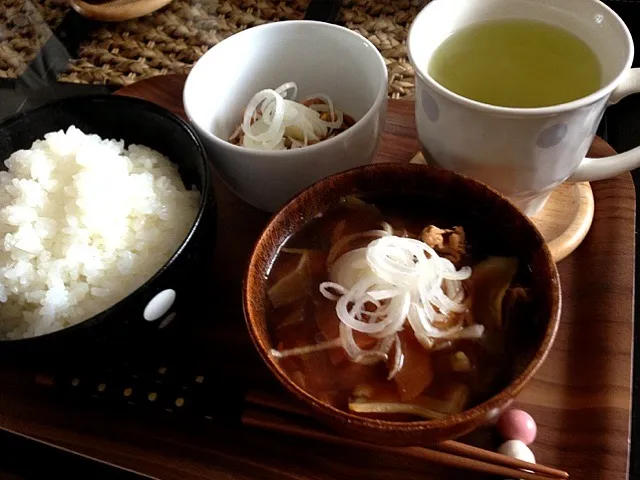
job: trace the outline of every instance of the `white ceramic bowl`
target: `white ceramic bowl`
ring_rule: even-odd
[[[387,71],[383,58],[373,44],[360,35],[340,26],[310,21],[281,21],[251,28],[232,36],[213,47],[197,62],[186,81],[183,100],[186,113],[206,147],[210,161],[218,173],[233,191],[252,206],[274,212],[291,197],[306,187],[327,176],[353,167],[371,163],[375,154],[385,119],[387,103]],[[240,122],[247,103],[255,93],[266,88],[274,88],[288,81],[295,81],[299,86],[298,98],[317,93],[325,93],[332,98],[336,107],[353,117],[357,123],[336,137],[305,148],[282,151],[256,151],[230,144],[227,140]]]

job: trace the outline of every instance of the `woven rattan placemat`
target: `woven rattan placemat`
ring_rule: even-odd
[[[241,30],[267,22],[288,19],[302,19],[309,0],[278,1],[256,0],[174,0],[170,5],[148,16],[120,23],[107,23],[96,25],[72,57],[67,70],[58,77],[60,81],[76,83],[93,83],[120,86],[157,75],[188,72],[197,59],[216,43]],[[339,23],[362,34],[377,46],[386,60],[389,71],[389,95],[395,99],[413,94],[414,74],[407,58],[405,42],[409,24],[427,0],[345,0],[338,19]],[[69,10],[66,0],[0,0],[0,78],[16,78],[22,74]]]
[[[52,29],[56,28],[69,8],[65,0],[41,0],[34,2],[27,0],[0,0],[0,78],[16,78],[22,74],[52,34]]]

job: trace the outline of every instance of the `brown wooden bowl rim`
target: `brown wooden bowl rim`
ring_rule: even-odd
[[[499,192],[483,183],[463,175],[428,165],[412,164],[383,163],[357,167],[320,180],[293,197],[277,212],[273,215],[255,243],[243,282],[243,305],[245,320],[251,338],[260,356],[279,381],[293,394],[316,409],[324,412],[338,420],[360,427],[407,433],[439,429],[489,416],[491,412],[497,411],[516,396],[535,374],[546,358],[554,342],[559,325],[561,306],[561,288],[557,268],[550,251],[542,235],[532,221],[509,200]],[[257,295],[264,295],[264,291],[257,291],[255,269],[262,252],[269,250],[269,239],[275,226],[287,218],[291,209],[299,203],[312,202],[317,192],[332,188],[341,189],[352,178],[365,174],[380,174],[398,170],[405,171],[409,174],[420,172],[430,172],[458,177],[463,183],[469,183],[486,190],[503,202],[517,215],[524,218],[526,224],[538,238],[550,273],[548,294],[551,295],[551,312],[542,342],[524,371],[499,392],[487,400],[467,410],[438,419],[405,422],[373,419],[347,412],[320,401],[292,381],[283,371],[269,353],[272,346],[261,340],[254,325],[263,319],[257,318],[249,299]],[[356,193],[355,191],[340,192],[340,198]],[[270,262],[274,259],[276,255],[271,255]]]

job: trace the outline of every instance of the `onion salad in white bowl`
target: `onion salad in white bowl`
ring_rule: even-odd
[[[274,89],[264,89],[255,94],[249,102],[244,112],[242,122],[228,140],[233,144],[256,150],[282,150],[306,147],[336,136],[343,132],[355,123],[354,119],[334,107],[334,103],[328,95],[321,93],[309,95],[297,102],[298,87],[295,82],[287,82]]]
[[[207,149],[209,161],[230,189],[248,204],[273,213],[297,193],[320,180],[336,173],[373,162],[384,126],[387,108],[388,76],[384,60],[375,46],[360,34],[340,26],[311,21],[280,21],[250,28],[229,37],[208,50],[193,67],[185,83],[183,103],[188,117]],[[301,101],[316,99],[303,109]],[[297,88],[277,88],[294,83]],[[343,123],[339,125],[339,111],[343,114]],[[354,120],[353,126],[348,124],[348,115]]]

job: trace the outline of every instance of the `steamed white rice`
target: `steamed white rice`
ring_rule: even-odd
[[[13,339],[42,335],[80,322],[113,305],[141,285],[157,271],[176,250],[193,224],[200,196],[198,192],[186,190],[175,166],[160,153],[144,146],[131,145],[126,149],[123,141],[103,140],[96,135],[87,135],[73,126],[67,130],[49,133],[29,149],[15,152],[4,162],[8,170],[0,173],[0,336]]]

